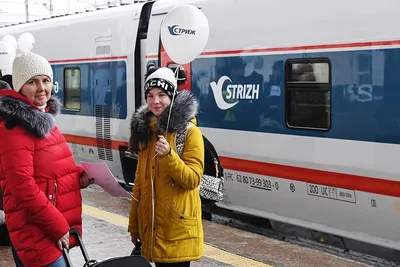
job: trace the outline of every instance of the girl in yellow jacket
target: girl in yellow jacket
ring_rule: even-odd
[[[175,138],[177,132],[184,130],[189,121],[196,124],[195,116],[198,111],[197,98],[188,90],[176,92],[177,82],[172,71],[167,68],[159,68],[146,78],[145,87],[145,95],[147,104],[139,108],[132,116],[131,123],[130,152],[138,154],[138,162],[131,206],[128,230],[131,234],[132,241],[135,245],[138,238],[142,243],[142,253],[150,262],[155,262],[156,266],[190,266],[190,262],[200,259],[203,255],[204,245],[203,230],[201,214],[201,202],[198,188],[204,169],[204,146],[201,131],[197,126],[190,127],[187,133],[183,153],[181,157],[175,151]],[[174,101],[170,112],[172,98],[175,94]],[[170,115],[168,129],[166,129],[169,115]]]

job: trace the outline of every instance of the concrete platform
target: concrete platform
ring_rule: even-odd
[[[292,267],[329,267],[333,266],[350,267],[360,267],[369,266],[323,252],[284,242],[212,222],[203,221],[206,245],[204,258],[190,265],[195,267],[202,266],[239,266]],[[98,188],[94,187],[82,191],[84,201],[83,210],[83,224],[84,234],[83,239],[90,257],[97,260],[121,256],[130,255],[133,248],[127,228],[130,201],[127,199],[113,198]],[[9,247],[0,247],[0,267],[14,266]],[[74,266],[83,266],[83,260],[79,248],[75,248],[70,251]]]

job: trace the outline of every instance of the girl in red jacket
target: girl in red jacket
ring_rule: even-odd
[[[29,52],[15,58],[13,65],[13,84],[14,90],[0,90],[0,186],[3,191],[4,209],[6,217],[6,222],[13,248],[15,262],[17,266],[34,267],[48,266],[53,267],[62,267],[66,266],[62,253],[62,247],[72,247],[77,242],[69,237],[69,228],[77,228],[82,233],[82,201],[80,189],[88,186],[92,182],[80,167],[76,165],[70,149],[62,134],[55,124],[55,116],[60,113],[61,105],[57,99],[51,96],[53,74],[52,69],[48,61],[40,55]]]

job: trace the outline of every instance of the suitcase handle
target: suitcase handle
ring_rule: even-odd
[[[69,256],[69,252],[67,248],[66,247],[65,248],[63,243],[63,245],[63,254],[65,259],[67,263],[67,266],[69,267],[73,267],[71,260]]]
[[[77,240],[78,240],[78,244],[80,248],[85,261],[86,262],[85,267],[89,262],[90,264],[90,260],[88,254],[81,238],[79,234],[79,231],[76,229],[71,228],[69,231],[70,236],[76,236]],[[63,246],[63,253],[69,267],[72,267],[72,263],[70,258],[69,255],[69,251],[65,246],[64,248],[64,243]]]
[[[138,238],[136,241],[136,244],[134,248],[131,253],[131,256],[140,256],[142,255],[141,250],[141,242]]]

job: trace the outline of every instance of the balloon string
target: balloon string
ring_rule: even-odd
[[[170,119],[172,109],[176,93],[178,87],[178,83],[177,82],[177,86],[174,88],[174,92],[170,107],[167,123],[166,130],[166,134],[168,131],[168,130]],[[178,75],[180,67],[179,63],[175,71],[175,79],[178,81]]]

